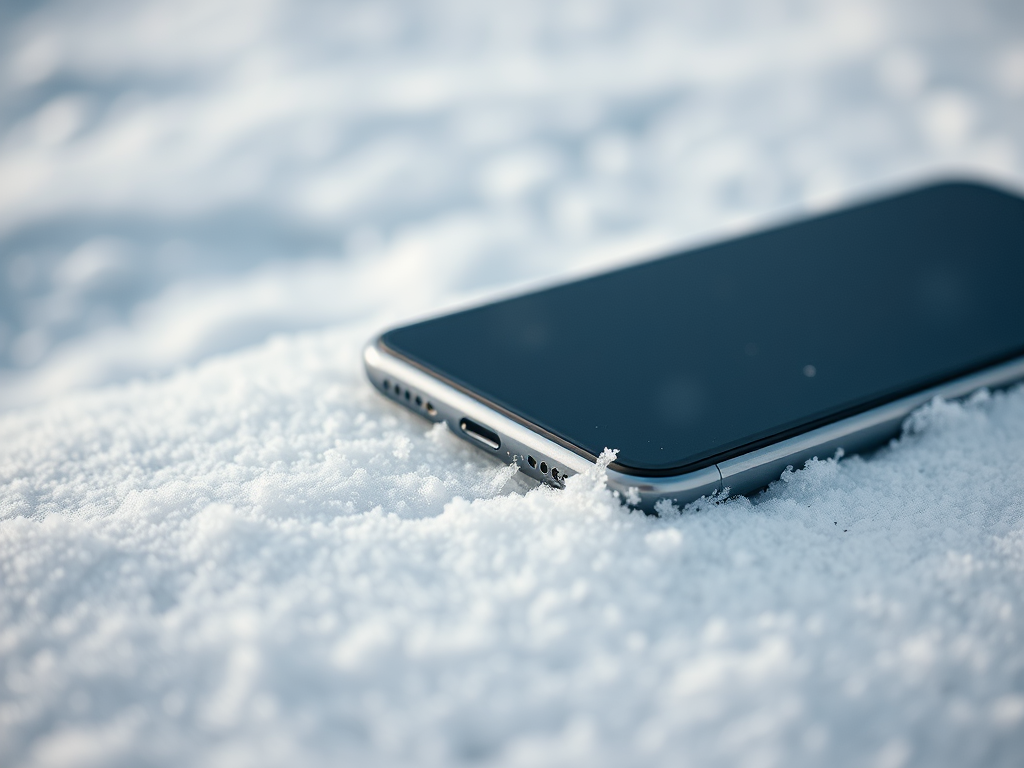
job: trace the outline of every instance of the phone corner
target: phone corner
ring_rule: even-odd
[[[1021,198],[1024,193],[1019,181],[1007,174],[1001,174],[989,169],[983,169],[975,167],[964,167],[962,168],[951,168],[932,174],[923,189],[933,191],[980,193],[986,195],[995,195],[1000,197]]]
[[[618,493],[630,506],[650,514],[657,514],[661,502],[680,508],[704,497],[711,497],[722,492],[723,486],[721,473],[717,465],[713,465],[674,476],[660,477],[627,474],[612,468],[606,469],[607,484],[610,489]]]

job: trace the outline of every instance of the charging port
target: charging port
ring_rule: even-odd
[[[463,418],[460,422],[460,427],[462,431],[477,441],[487,446],[493,450],[498,450],[500,447],[500,438],[498,434],[470,420]]]

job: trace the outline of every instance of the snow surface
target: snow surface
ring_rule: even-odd
[[[311,4],[116,1],[0,8],[0,418],[0,766],[441,765],[1018,766],[1024,753],[1024,388],[926,407],[910,418],[901,439],[869,456],[810,462],[756,498],[704,502],[654,518],[625,510],[594,475],[572,478],[564,493],[540,487],[379,397],[363,379],[360,346],[386,324],[492,292],[598,268],[680,241],[697,240],[933,173],[963,168],[1024,187],[1024,12],[1015,3],[518,3],[507,9],[462,2]]]

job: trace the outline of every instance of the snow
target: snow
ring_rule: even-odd
[[[559,492],[537,485],[373,393],[361,370],[360,347],[385,325],[469,299],[607,266],[675,242],[699,240],[930,174],[962,169],[1024,187],[1024,43],[1020,11],[1004,3],[816,4],[519,3],[509,10],[452,2],[290,6],[272,3],[54,3],[0,12],[0,552],[0,765],[557,765],[900,766],[1019,765],[1024,740],[1024,387],[926,407],[910,417],[901,438],[872,455],[810,462],[756,497],[709,500],[653,518],[625,509],[593,472]]]

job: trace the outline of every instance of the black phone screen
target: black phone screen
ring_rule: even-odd
[[[664,475],[694,470],[1024,353],[1024,199],[976,184],[948,183],[897,196],[390,331],[381,338],[385,348],[566,445],[595,457],[607,446],[620,451],[613,467],[629,474]]]

